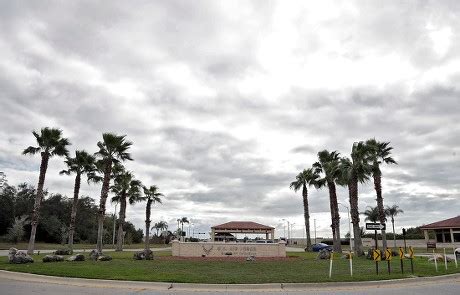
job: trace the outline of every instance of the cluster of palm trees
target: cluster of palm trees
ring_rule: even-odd
[[[38,146],[30,146],[24,150],[23,154],[41,154],[40,173],[31,221],[31,233],[28,248],[28,253],[33,255],[34,249],[36,232],[39,219],[40,206],[43,199],[43,191],[49,160],[52,156],[65,157],[67,168],[59,173],[68,175],[75,174],[73,201],[69,227],[69,247],[72,251],[78,200],[82,176],[87,176],[88,182],[102,183],[98,215],[97,252],[102,253],[103,224],[105,216],[107,198],[110,190],[115,195],[111,200],[120,203],[119,222],[117,244],[117,250],[122,251],[123,227],[126,217],[126,209],[127,203],[131,204],[142,201],[146,201],[146,229],[145,248],[149,249],[149,238],[151,207],[153,203],[161,203],[163,195],[155,185],[148,187],[144,186],[134,175],[123,166],[123,162],[132,160],[129,150],[133,143],[127,140],[125,135],[118,135],[111,133],[103,133],[102,140],[97,143],[98,152],[91,154],[83,150],[75,150],[75,157],[70,157],[67,149],[70,144],[69,140],[63,137],[62,130],[54,128],[45,127],[38,132],[32,131]]]
[[[327,187],[329,194],[329,198],[331,217],[331,225],[334,251],[341,252],[340,228],[340,219],[336,186],[343,186],[348,188],[349,196],[351,221],[353,225],[353,232],[355,240],[355,250],[358,255],[364,255],[363,247],[361,237],[360,220],[358,206],[358,192],[359,184],[364,184],[372,178],[376,193],[376,197],[378,214],[378,221],[384,224],[386,217],[383,202],[381,179],[382,177],[381,164],[396,164],[396,162],[391,156],[392,147],[389,142],[380,142],[374,139],[370,139],[366,141],[355,142],[352,147],[350,157],[345,156],[341,157],[337,151],[333,151],[323,150],[318,153],[318,161],[313,164],[311,168],[305,169],[296,176],[296,180],[289,185],[295,191],[302,190],[305,224],[307,240],[307,248],[311,248],[309,217],[308,192],[308,187],[313,186],[318,189]],[[385,231],[382,231],[383,248],[387,249],[387,244],[385,236]]]

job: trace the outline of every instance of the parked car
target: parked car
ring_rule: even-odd
[[[312,244],[312,248],[313,252],[319,252],[321,250],[325,249],[329,251],[332,251],[333,247],[324,243],[318,243],[313,245]],[[309,249],[305,248],[305,252],[306,251]]]

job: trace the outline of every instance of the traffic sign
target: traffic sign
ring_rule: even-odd
[[[385,252],[385,258],[387,261],[391,261],[392,257],[392,253],[391,249],[386,249]]]
[[[373,260],[376,261],[381,261],[381,250],[377,249],[378,250],[373,250]]]
[[[410,245],[409,247],[409,255],[410,259],[413,259],[414,253],[414,251],[412,247]]]
[[[384,222],[383,224],[379,223],[366,223],[366,230],[386,230],[386,225]]]
[[[401,260],[404,259],[404,251],[402,247],[399,247],[399,255]]]

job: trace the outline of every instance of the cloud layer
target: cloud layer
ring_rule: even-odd
[[[39,159],[21,156],[22,149],[34,143],[30,131],[45,126],[61,127],[73,144],[72,149],[84,149],[94,152],[103,132],[126,134],[134,143],[132,154],[135,161],[126,164],[146,185],[157,184],[166,195],[164,205],[155,207],[153,220],[166,219],[174,230],[177,217],[187,216],[193,220],[197,231],[208,232],[211,225],[232,220],[251,220],[275,226],[283,235],[283,218],[295,222],[294,235],[303,236],[301,196],[289,190],[289,184],[298,172],[315,161],[316,152],[324,148],[349,154],[353,142],[374,137],[383,141],[391,141],[398,166],[384,168],[384,204],[397,204],[406,211],[398,220],[397,227],[418,225],[457,215],[460,196],[460,122],[460,86],[459,6],[457,2],[415,1],[392,3],[322,1],[314,6],[303,2],[263,1],[139,1],[134,8],[124,0],[107,3],[43,1],[39,2],[5,1],[0,4],[0,105],[0,170],[5,171],[10,184],[37,182]],[[317,219],[318,235],[330,235],[327,191],[310,190],[312,218]],[[72,178],[58,175],[63,166],[61,158],[50,162],[46,185],[50,191],[71,195]],[[372,183],[361,187],[360,210],[375,203]],[[143,222],[143,203],[129,208],[128,218],[141,228]],[[83,193],[97,199],[100,187],[83,185]],[[348,231],[345,210],[342,215],[342,232]],[[338,198],[345,203],[347,198],[346,190],[340,189]]]

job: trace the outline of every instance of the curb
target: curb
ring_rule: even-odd
[[[318,290],[318,291],[330,289],[339,290],[346,290],[358,287],[365,289],[370,286],[377,288],[388,288],[399,285],[416,285],[418,286],[435,282],[449,281],[450,282],[454,281],[460,283],[460,274],[453,274],[430,277],[423,277],[400,279],[373,281],[351,282],[311,283],[281,283],[259,284],[204,284],[182,283],[153,282],[137,281],[104,280],[100,279],[90,279],[49,276],[0,270],[0,278],[11,280],[36,283],[44,283],[82,287],[103,288],[110,288],[136,290],[160,290],[165,291],[169,290],[176,291],[254,291],[258,292],[275,291],[287,291]]]

